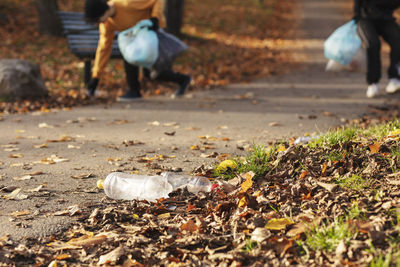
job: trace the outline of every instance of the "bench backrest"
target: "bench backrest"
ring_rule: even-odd
[[[57,11],[63,26],[64,34],[66,36],[69,48],[74,54],[80,58],[94,58],[96,51],[99,38],[99,31],[97,26],[93,24],[89,24],[85,22],[83,13],[77,12]],[[117,36],[115,36],[111,56],[113,58],[121,58],[122,56],[118,47]]]

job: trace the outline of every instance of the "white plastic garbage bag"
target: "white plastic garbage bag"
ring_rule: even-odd
[[[130,64],[142,67],[149,68],[153,66],[157,59],[159,54],[158,46],[159,44],[157,35],[154,31],[148,29],[154,24],[149,20],[143,20],[138,22],[135,26],[124,31],[118,34],[118,42],[119,48],[124,59]]]
[[[362,42],[357,32],[357,25],[354,19],[334,31],[327,39],[324,44],[324,53],[326,58],[333,60],[343,65],[347,65],[350,64],[358,50],[361,48]]]
[[[367,63],[366,58],[366,53],[364,49],[360,48],[355,55],[352,60],[348,65],[344,65],[334,60],[330,59],[327,64],[325,70],[325,71],[334,72],[346,71],[361,72],[366,72]]]

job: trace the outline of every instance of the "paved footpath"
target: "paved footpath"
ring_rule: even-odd
[[[15,186],[23,189],[17,197],[27,198],[15,201],[10,196],[0,199],[0,237],[8,233],[13,238],[22,240],[27,237],[37,238],[67,228],[75,216],[55,216],[56,212],[62,211],[71,206],[100,202],[104,194],[95,189],[96,181],[114,170],[129,171],[137,169],[140,174],[149,174],[160,168],[181,168],[185,174],[202,165],[212,165],[219,161],[213,155],[226,153],[233,155],[243,155],[251,144],[265,145],[270,141],[324,131],[371,111],[370,105],[378,105],[399,100],[399,95],[370,100],[365,98],[364,75],[359,73],[324,73],[323,42],[333,30],[344,23],[351,16],[343,10],[347,0],[303,0],[298,8],[300,17],[298,35],[295,48],[287,45],[287,49],[295,49],[302,67],[283,75],[260,80],[245,84],[237,84],[216,90],[197,92],[180,99],[172,99],[165,97],[153,97],[129,104],[116,103],[106,107],[102,105],[77,108],[67,111],[4,116],[1,122],[0,143],[0,188]],[[3,191],[2,196],[9,194]],[[193,150],[196,146],[201,150]]]

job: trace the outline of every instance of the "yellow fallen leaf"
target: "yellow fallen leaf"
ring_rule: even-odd
[[[242,197],[239,202],[238,207],[241,208],[246,207],[248,203],[246,197]]]
[[[105,189],[104,188],[103,183],[104,183],[104,179],[99,179],[97,182],[97,188],[101,190]]]
[[[231,171],[236,169],[237,167],[237,163],[233,160],[224,160],[217,166],[216,170],[223,173],[227,171]]]
[[[286,147],[284,145],[280,145],[277,149],[277,152],[281,152],[286,151]]]
[[[293,224],[295,223],[290,219],[286,218],[280,218],[278,219],[273,219],[269,220],[265,226],[266,229],[271,230],[281,230],[286,228],[286,226]]]
[[[394,136],[392,137],[400,135],[400,129],[398,129],[391,131],[389,134],[389,136]]]
[[[200,147],[197,145],[192,145],[190,148],[190,150],[200,150]]]
[[[106,160],[110,162],[115,162],[123,160],[120,158],[113,158],[115,159],[111,158],[106,158]]]
[[[241,192],[246,192],[252,187],[253,183],[252,179],[254,176],[255,175],[254,172],[251,171],[244,174],[241,174],[242,177],[246,178],[246,182],[245,180],[241,185]]]

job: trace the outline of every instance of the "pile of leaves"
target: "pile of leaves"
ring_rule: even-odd
[[[253,0],[244,2],[239,0],[230,0],[218,1],[206,0],[202,1],[188,0],[185,4],[185,13],[182,39],[191,47],[176,62],[174,70],[192,75],[192,90],[201,90],[213,88],[235,82],[242,82],[289,70],[291,55],[287,50],[283,51],[283,40],[289,37],[293,28],[291,16],[295,7],[291,1],[261,0]],[[37,32],[37,14],[31,12],[35,9],[33,0],[4,0],[0,5],[0,13],[7,14],[7,21],[0,20],[0,36],[4,36],[0,42],[0,58],[16,58],[28,60],[40,65],[41,71],[47,87],[53,98],[45,99],[41,102],[30,101],[30,108],[40,109],[42,104],[66,95],[72,90],[74,95],[78,93],[79,97],[66,99],[66,102],[72,102],[78,104],[88,104],[84,99],[85,87],[83,80],[83,72],[84,64],[69,51],[65,37],[45,36]],[[111,60],[102,77],[99,89],[102,93],[102,99],[114,99],[118,95],[123,94],[127,87],[122,60]],[[143,79],[142,88],[145,96],[170,94],[174,90],[173,86]],[[58,1],[61,10],[82,12],[84,1],[69,0],[67,1]],[[14,104],[0,104],[0,111],[17,112],[23,112],[24,108],[20,108],[20,101]],[[63,102],[53,104],[63,106]]]
[[[213,169],[220,174],[213,181],[212,191],[193,194],[184,189],[178,189],[172,192],[167,199],[159,199],[155,204],[144,201],[116,201],[104,198],[102,203],[88,205],[69,215],[77,217],[77,223],[68,230],[51,237],[40,240],[28,240],[24,243],[16,244],[5,236],[0,239],[0,262],[4,264],[47,266],[66,265],[73,266],[102,264],[130,266],[165,265],[172,266],[227,265],[231,266],[254,265],[272,266],[289,265],[336,266],[386,266],[400,264],[400,212],[399,208],[400,186],[400,121],[392,122],[367,128],[353,127],[338,129],[318,137],[310,137],[309,143],[279,142],[269,147],[255,146],[252,154],[245,158],[233,159]],[[198,175],[211,174],[204,171]],[[223,180],[233,175],[233,179]]]

